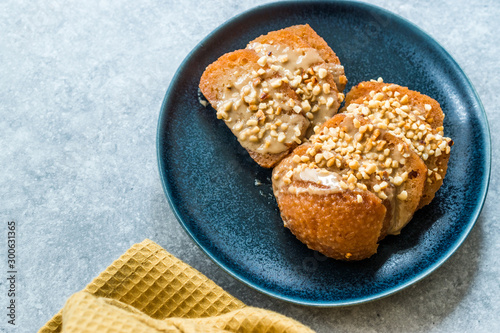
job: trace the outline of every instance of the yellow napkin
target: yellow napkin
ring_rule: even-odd
[[[124,333],[133,332],[174,332],[178,333],[207,332],[313,332],[311,329],[290,318],[271,311],[247,306],[226,292],[212,281],[196,270],[173,256],[151,240],[146,239],[142,242],[134,245],[124,254],[81,291],[76,293],[69,298],[63,309],[41,328],[39,332],[77,332],[81,333],[108,332]]]

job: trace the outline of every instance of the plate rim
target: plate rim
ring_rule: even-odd
[[[363,9],[379,11],[386,15],[393,16],[403,24],[422,37],[446,58],[463,77],[470,88],[480,110],[479,119],[482,130],[481,135],[485,144],[484,151],[484,157],[485,174],[480,185],[481,189],[474,212],[468,222],[467,227],[451,247],[435,262],[417,275],[405,282],[381,292],[350,300],[322,301],[304,300],[284,295],[268,290],[241,276],[221,262],[201,245],[192,232],[188,229],[175,204],[171,193],[172,189],[167,181],[167,176],[161,162],[161,135],[162,121],[167,115],[166,109],[176,82],[180,79],[180,75],[186,64],[195,52],[198,52],[200,48],[216,34],[228,26],[241,20],[259,10],[268,10],[274,7],[280,7],[290,5],[304,4],[313,6],[320,5],[332,5],[331,1],[318,0],[310,1],[292,1],[288,0],[268,3],[250,8],[230,18],[218,26],[200,41],[185,57],[177,69],[170,82],[161,105],[157,126],[156,137],[156,146],[157,164],[163,191],[172,210],[178,222],[199,248],[216,264],[232,277],[244,284],[264,294],[289,303],[322,308],[343,307],[366,303],[387,297],[415,284],[436,270],[453,255],[464,242],[477,222],[486,201],[491,175],[491,159],[492,153],[490,128],[486,113],[481,100],[474,86],[467,75],[447,50],[426,32],[415,24],[403,17],[384,8],[369,3],[340,0],[332,3],[341,3],[351,6],[359,7]]]

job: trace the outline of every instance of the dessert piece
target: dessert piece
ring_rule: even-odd
[[[450,147],[454,144],[450,138],[444,137],[443,130],[443,123],[444,115],[437,101],[425,95],[394,84],[386,84],[380,81],[362,82],[355,87],[346,95],[346,104],[342,111],[366,117],[378,128],[385,129],[402,139],[422,158],[428,169],[427,178],[422,198],[418,209],[430,203],[441,186],[447,170],[447,166],[450,155]]]
[[[244,49],[225,54],[216,61],[207,67],[200,81],[200,89],[206,98],[217,111],[217,118],[223,119],[241,144],[258,164],[264,167],[271,167],[275,165],[295,147],[301,143],[310,124],[304,109],[298,106],[302,103],[297,95],[288,84],[284,84],[280,75],[261,60],[255,51]]]
[[[398,234],[411,218],[420,202],[427,172],[427,168],[417,154],[412,151],[404,141],[387,131],[374,126],[370,121],[360,116],[348,114],[338,114],[323,124],[310,139],[310,142],[300,145],[273,170],[273,189],[285,226],[291,230],[297,238],[309,247],[335,259],[348,260],[361,260],[376,253],[378,242],[388,234]]]
[[[274,166],[294,148],[314,133],[314,128],[332,117],[337,111],[344,95],[339,93],[332,72],[332,68],[340,71],[340,63],[333,52],[329,52],[326,43],[308,26],[296,26],[291,28],[295,33],[286,29],[269,33],[251,42],[245,50],[238,50],[224,55],[207,67],[200,81],[200,90],[217,111],[217,118],[223,119],[242,145],[259,165],[269,168]],[[317,46],[312,47],[308,41]],[[329,65],[323,57],[331,62]]]
[[[288,32],[292,33],[299,37],[310,47],[316,49],[322,59],[326,62],[328,70],[332,75],[339,92],[343,91],[347,82],[347,79],[344,72],[344,68],[341,64],[339,59],[333,50],[328,45],[325,40],[318,35],[308,24],[303,25],[295,25],[260,37],[249,43],[249,45],[256,42],[263,44],[268,44],[274,40],[272,34],[278,34]]]

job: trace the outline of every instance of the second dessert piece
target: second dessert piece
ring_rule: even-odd
[[[335,259],[348,260],[361,260],[376,253],[379,241],[389,234],[399,234],[400,230],[409,222],[421,199],[427,172],[427,168],[418,155],[411,150],[405,142],[385,130],[378,128],[361,116],[338,114],[328,121],[311,137],[309,142],[298,147],[273,170],[273,189],[285,226],[291,230],[297,238],[309,247]]]
[[[274,166],[295,147],[313,134],[314,128],[332,117],[337,111],[344,95],[338,92],[335,80],[341,80],[345,83],[343,69],[332,50],[333,56],[328,53],[328,45],[308,26],[295,26],[262,36],[251,42],[245,50],[238,50],[224,55],[207,67],[200,81],[200,89],[211,104],[217,111],[217,118],[223,119],[241,144],[259,165],[270,168]],[[336,69],[338,74],[335,78],[332,68]],[[303,34],[301,37],[292,31]],[[323,57],[332,62],[328,64]],[[314,48],[308,41],[315,44]]]

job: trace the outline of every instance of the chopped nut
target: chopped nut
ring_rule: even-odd
[[[334,99],[332,97],[328,97],[327,101],[326,103],[327,107],[332,107],[333,103],[334,103]]]
[[[352,160],[354,161],[349,162],[349,164],[348,164],[351,169],[356,170],[360,167],[358,166],[360,166],[358,161],[356,160]]]
[[[408,99],[408,95],[405,94],[400,100],[400,103],[404,105],[405,104],[407,104],[409,100]]]
[[[259,122],[255,119],[249,119],[246,123],[247,126],[256,126],[258,123]]]
[[[347,178],[348,183],[352,184],[357,182],[357,178],[352,174],[348,177],[348,180]]]
[[[286,137],[287,136],[283,133],[279,133],[278,138],[277,137],[278,142],[284,142],[284,141]]]
[[[280,87],[282,84],[282,80],[280,79],[276,79],[270,82],[271,86],[271,87],[276,88]]]
[[[321,93],[321,89],[320,85],[316,85],[312,90],[312,93],[315,95],[319,95]]]
[[[397,197],[398,199],[402,201],[406,201],[406,200],[408,196],[407,191],[404,190],[398,194]]]
[[[264,67],[267,63],[267,58],[266,56],[262,56],[262,57],[258,59],[257,63],[261,66]]]
[[[302,81],[302,77],[300,76],[295,77],[290,83],[290,86],[294,88],[298,87],[298,86],[301,82]]]
[[[255,102],[255,97],[253,97],[249,95],[247,96],[246,96],[243,98],[246,103],[249,104],[254,104]]]
[[[225,111],[221,110],[217,112],[217,118],[220,119],[226,119],[228,118],[228,114]]]
[[[318,72],[318,74],[321,80],[322,79],[326,77],[328,73],[326,69],[324,68],[320,68]]]
[[[260,130],[261,129],[257,126],[254,126],[250,131],[251,134],[257,134]]]
[[[260,110],[255,114],[257,118],[257,119],[259,122],[259,123],[263,124],[266,118],[266,117],[263,111],[261,110]]]
[[[394,185],[398,186],[402,184],[403,183],[403,179],[399,176],[395,176],[392,182]]]
[[[307,112],[309,112],[311,110],[311,106],[308,100],[306,100],[301,102],[302,109]]]
[[[375,164],[369,163],[371,164],[366,165],[365,167],[365,171],[367,174],[371,174],[375,172],[377,168]]]
[[[325,94],[329,94],[331,90],[331,87],[329,83],[324,83],[323,86],[323,91]]]

